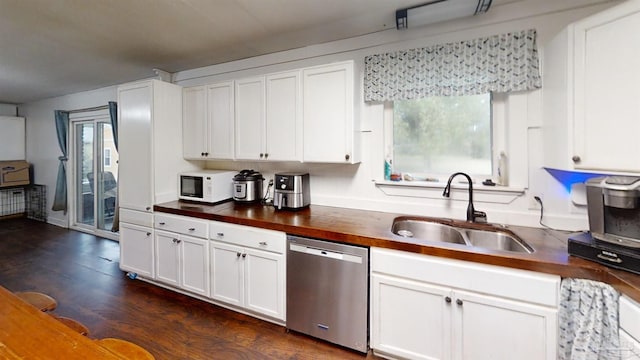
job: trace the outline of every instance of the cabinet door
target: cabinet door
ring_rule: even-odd
[[[244,302],[243,277],[243,257],[242,259],[243,248],[231,245],[217,242],[210,242],[211,254],[211,298],[218,300],[237,306],[243,306]]]
[[[118,183],[119,195],[118,199],[120,207],[143,211],[151,212],[153,203],[152,158],[152,126],[151,121],[152,93],[151,82],[141,82],[118,87],[118,119],[119,155],[120,153]]]
[[[236,151],[235,153],[236,159],[240,159],[251,160],[264,158],[264,127],[265,111],[264,102],[265,96],[264,77],[253,78],[236,81],[235,104],[236,115],[235,138]]]
[[[174,233],[159,231],[156,230],[155,235],[156,257],[156,280],[178,287],[180,285],[179,280],[180,244],[179,235]]]
[[[297,161],[301,160],[302,147],[302,133],[300,87],[300,80],[299,71],[270,75],[266,77],[266,147],[265,158],[270,160],[291,161]]]
[[[640,108],[637,104],[640,97],[640,91],[637,85],[640,80],[640,68],[637,60],[640,56],[640,6],[638,2],[630,1],[576,23],[574,29],[575,55],[574,146],[574,155],[580,158],[575,163],[576,168],[582,169],[636,172],[640,171],[640,161],[634,154],[640,154],[640,144],[637,140],[637,136],[640,132]]]
[[[203,86],[183,88],[183,156],[187,159],[201,159],[207,156],[209,151],[208,147],[207,104],[207,89]]]
[[[303,160],[309,162],[351,162],[351,147],[354,135],[353,130],[353,62],[303,69]]]
[[[284,320],[285,276],[284,256],[280,254],[276,254],[263,251],[249,249],[245,249],[246,256],[244,259],[244,269],[245,307],[251,310],[272,317],[279,319]]]
[[[234,159],[234,123],[235,119],[234,110],[234,95],[233,82],[225,82],[207,86],[207,101],[209,126],[208,139],[209,158],[220,159]]]
[[[26,136],[25,119],[21,117],[0,116],[0,144],[2,144],[2,152],[0,152],[0,161],[21,160],[26,160]]]
[[[209,296],[209,259],[208,240],[200,239],[188,236],[181,235],[180,239],[181,253],[180,271],[181,281],[181,286],[186,290],[205,296]]]
[[[120,249],[120,268],[124,271],[131,272],[149,278],[154,278],[154,246],[153,233],[151,228],[125,223],[120,223],[120,235],[119,239]]]
[[[623,295],[619,299],[619,323],[620,345],[622,350],[620,354],[623,359],[631,359],[640,360],[640,305],[628,297]]]
[[[382,352],[394,356],[415,359],[451,359],[451,304],[446,299],[451,293],[450,289],[439,287],[404,279],[375,274],[371,278],[371,304],[372,320],[371,347],[378,352]]]
[[[454,312],[455,359],[482,359],[493,360],[528,359],[535,360],[543,359],[556,360],[557,334],[557,310],[510,300],[464,292],[455,292],[452,306],[456,308]]]

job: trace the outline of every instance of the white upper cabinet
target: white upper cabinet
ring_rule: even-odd
[[[354,163],[359,161],[357,141],[354,124],[356,117],[354,113],[354,63],[350,61],[303,69],[303,161],[310,162]]]
[[[119,152],[121,156],[119,163],[118,188],[119,194],[119,206],[128,209],[151,212],[153,203],[153,159],[152,155],[153,137],[152,121],[153,117],[153,91],[152,84],[147,82],[129,84],[118,87],[118,122]]]
[[[207,91],[205,86],[183,88],[183,154],[186,159],[197,159],[205,157],[208,151],[208,129],[207,106]]]
[[[302,152],[302,120],[300,90],[300,71],[294,71],[276,74],[266,75],[266,116],[265,135],[266,139],[265,158],[269,160],[290,161],[300,161]]]
[[[640,69],[637,65],[637,60],[640,56],[640,0],[626,2],[572,24],[545,47],[544,104],[548,159],[547,165],[580,170],[622,172],[640,172],[640,159],[634,155],[640,153],[640,144],[637,140],[637,135],[640,131],[640,108],[638,104],[640,89],[636,86],[640,81]]]
[[[245,160],[250,160],[263,159],[265,154],[264,150],[265,139],[264,132],[265,110],[265,96],[264,77],[256,77],[236,81],[235,92],[235,110],[236,114],[235,131],[235,143],[236,159]]]
[[[215,159],[291,161],[335,163],[359,163],[359,137],[357,131],[359,118],[356,113],[354,61],[348,61],[263,75],[203,86],[185,88],[183,118],[184,145],[183,154],[186,159]]]
[[[183,92],[184,103],[183,116],[183,154],[185,159],[234,159],[234,85],[231,81],[201,86],[185,88]]]
[[[302,128],[300,111],[299,80],[299,71],[293,71],[246,79],[236,81],[235,101],[236,115],[236,159],[243,160],[263,160],[300,161]]]
[[[154,204],[178,199],[177,172],[189,170],[194,167],[184,160],[180,153],[182,146],[182,87],[157,80],[147,80],[118,86],[118,138],[120,159],[119,164],[118,189],[119,193],[119,207],[138,211],[151,212]]]

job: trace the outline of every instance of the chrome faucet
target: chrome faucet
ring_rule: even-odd
[[[450,197],[451,183],[454,178],[458,175],[461,175],[467,178],[468,184],[468,204],[466,216],[466,220],[469,222],[486,222],[487,216],[485,212],[479,211],[475,211],[473,203],[473,189],[472,180],[470,176],[462,172],[458,172],[451,175],[448,180],[443,192],[443,197]]]

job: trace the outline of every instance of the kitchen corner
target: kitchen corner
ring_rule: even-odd
[[[636,301],[640,301],[640,276],[627,272],[606,267],[593,262],[570,256],[567,251],[567,240],[570,233],[544,229],[508,225],[508,229],[530,244],[536,250],[530,254],[505,252],[453,244],[440,244],[426,245],[393,234],[390,229],[393,220],[404,214],[398,214],[313,205],[297,211],[279,211],[270,206],[264,206],[257,204],[239,204],[232,202],[210,205],[181,201],[173,201],[154,205],[154,211],[280,231],[293,235],[318,238],[355,245],[384,248],[460,260],[569,277],[589,279],[608,283],[618,290]]]

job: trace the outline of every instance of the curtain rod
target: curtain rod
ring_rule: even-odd
[[[67,113],[72,114],[74,113],[85,112],[95,111],[107,109],[110,107],[107,105],[101,105],[103,106],[99,106],[88,108],[79,109],[71,110],[67,111]]]

